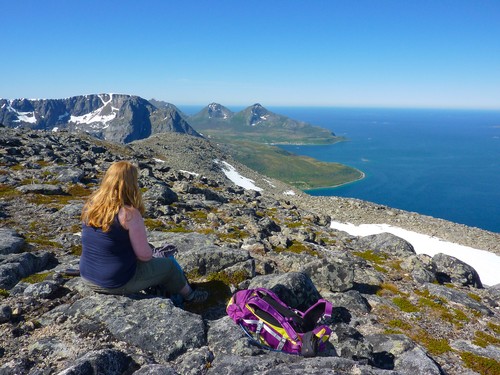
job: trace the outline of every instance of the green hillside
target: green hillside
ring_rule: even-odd
[[[275,146],[268,145],[244,141],[233,141],[223,145],[231,154],[235,159],[260,173],[287,183],[300,189],[308,189],[334,186],[357,180],[363,178],[363,173],[357,169],[337,163],[322,162],[309,157],[296,155]]]

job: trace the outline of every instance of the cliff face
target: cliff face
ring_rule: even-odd
[[[207,140],[177,133],[160,133],[148,139],[124,145],[108,143],[80,133],[0,128],[0,373],[123,374],[306,374],[329,373],[362,374],[420,374],[497,373],[500,365],[500,286],[484,288],[475,270],[451,256],[417,256],[409,243],[388,233],[359,238],[331,229],[329,211],[348,215],[349,207],[359,207],[354,216],[365,210],[384,211],[349,199],[315,200],[279,182],[265,178],[237,163]],[[147,209],[148,239],[155,245],[170,243],[178,246],[177,258],[191,281],[210,291],[210,299],[202,306],[177,306],[172,299],[150,292],[129,296],[96,295],[87,289],[79,277],[71,276],[66,269],[77,268],[81,249],[79,217],[84,199],[92,191],[111,162],[123,159],[134,160],[141,169],[140,181]],[[268,287],[294,308],[305,309],[320,297],[333,301],[332,333],[326,352],[314,359],[265,351],[249,344],[242,330],[225,315],[225,304],[234,289]],[[223,160],[251,181],[262,190],[248,190],[231,182]]]
[[[96,137],[110,141],[125,143],[144,138],[159,132],[180,132],[200,136],[181,116],[175,107],[171,106],[157,108],[148,101],[137,96],[113,94],[76,96],[64,99],[46,99],[38,100],[18,99],[10,101],[4,99],[0,99],[0,123],[12,128],[17,127],[44,130],[54,130],[65,129],[76,131],[86,132]]]

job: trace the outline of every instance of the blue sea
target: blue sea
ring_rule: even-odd
[[[332,145],[300,146],[281,146],[286,150],[302,155],[310,156],[323,161],[337,162],[354,167],[365,173],[365,179],[338,187],[309,190],[308,194],[357,198],[496,232],[500,232],[500,111],[412,109],[321,108],[269,107],[271,111],[329,129],[339,136],[345,137],[346,141]]]

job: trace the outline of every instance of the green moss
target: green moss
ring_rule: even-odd
[[[198,280],[204,275],[201,275],[197,269],[195,269],[187,272],[186,273],[186,277],[189,281]]]
[[[493,359],[480,356],[474,354],[469,352],[460,352],[460,356],[465,365],[465,366],[482,375],[491,375],[500,374],[500,362]]]
[[[417,342],[424,346],[430,353],[436,355],[440,355],[451,350],[448,340],[443,338],[437,338],[423,330],[421,330],[416,334],[411,336],[412,339]]]
[[[476,333],[475,331],[475,337],[473,341],[473,343],[484,348],[488,346],[489,345],[499,345],[500,343],[500,339],[481,331],[477,331]]]
[[[76,256],[81,256],[82,252],[82,246],[80,245],[75,245],[70,248],[71,255],[72,254]]]
[[[240,229],[237,227],[233,227],[229,229],[227,233],[225,233],[217,232],[216,234],[221,241],[231,242],[238,241],[242,239],[247,238],[249,237],[249,233]]]
[[[387,283],[382,283],[376,293],[379,296],[385,296],[389,294],[403,294],[398,288],[395,284]]]
[[[353,254],[375,264],[380,265],[384,264],[387,258],[388,257],[384,254],[380,253],[376,253],[372,250],[366,250],[368,251],[360,252],[353,252]]]
[[[37,273],[24,278],[21,280],[24,282],[32,284],[38,283],[43,281],[49,276],[53,274],[53,272],[46,272],[44,273]]]
[[[294,222],[290,221],[286,222],[283,224],[289,228],[300,228],[304,226],[305,224],[299,221]]]
[[[373,267],[377,272],[384,273],[388,273],[387,269],[386,269],[383,267],[379,265],[375,264]]]
[[[481,302],[481,297],[476,294],[475,294],[471,292],[470,292],[466,294],[468,295],[468,296],[478,302]]]
[[[9,185],[4,184],[0,184],[0,198],[13,198],[21,195],[21,193],[11,186]]]
[[[8,297],[10,296],[10,292],[8,290],[4,289],[0,289],[0,297]]]
[[[442,298],[438,297],[433,298],[421,297],[418,302],[418,305],[422,307],[425,306],[432,308],[432,309],[445,310],[446,301]]]
[[[455,319],[466,322],[470,321],[469,317],[462,311],[458,309],[455,308],[451,310],[453,311],[455,315]]]
[[[33,238],[34,234],[28,234],[26,238],[26,242],[33,244],[36,244],[41,246],[45,246],[57,248],[62,248],[62,245],[59,243],[51,240],[47,237],[43,236],[34,237]]]
[[[500,325],[499,325],[489,322],[487,325],[492,331],[498,335],[500,335]]]
[[[165,228],[165,226],[162,221],[157,219],[145,218],[144,221],[145,227],[152,231],[157,230],[164,230]]]
[[[13,165],[10,169],[14,171],[19,171],[24,169],[25,167],[20,164],[15,164],[17,165]]]
[[[92,192],[91,190],[87,188],[77,184],[76,184],[69,186],[67,190],[68,194],[69,194],[73,197],[84,197],[89,196]]]
[[[212,274],[207,275],[207,281],[220,281],[229,286],[233,285],[237,285],[247,279],[250,275],[246,271],[242,270],[240,270],[233,272],[222,271]]]
[[[392,300],[395,305],[398,306],[401,311],[410,313],[412,312],[416,312],[420,311],[420,309],[409,301],[407,298],[403,297],[396,297],[392,299]]]
[[[293,241],[291,245],[286,248],[282,247],[275,247],[274,250],[275,251],[279,253],[284,252],[290,252],[298,254],[302,254],[305,253],[314,256],[319,256],[318,252],[310,248],[304,244],[297,241]]]
[[[411,331],[413,327],[414,326],[410,324],[399,319],[392,319],[394,320],[390,320],[387,324],[391,327],[394,328],[398,328],[404,331]]]
[[[40,205],[49,205],[53,204],[60,205],[64,205],[68,204],[71,200],[74,200],[74,197],[68,194],[69,195],[50,195],[38,194],[28,195],[27,199],[29,202]]]

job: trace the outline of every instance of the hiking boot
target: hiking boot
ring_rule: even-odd
[[[185,301],[191,303],[200,303],[206,301],[208,297],[208,292],[204,290],[200,289],[194,289],[185,299]]]

